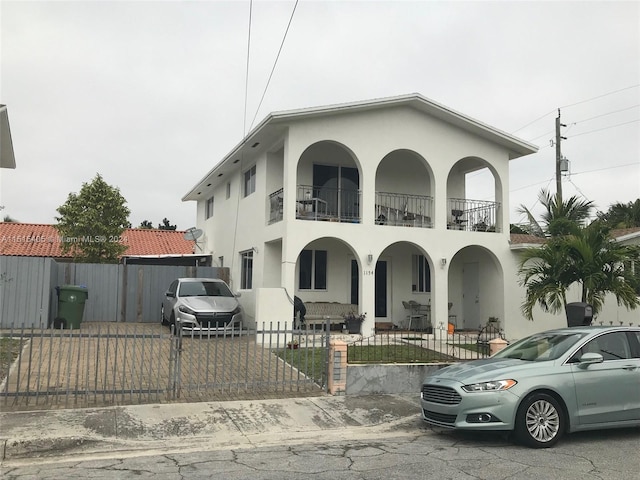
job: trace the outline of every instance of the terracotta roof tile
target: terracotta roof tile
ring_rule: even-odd
[[[0,222],[0,255],[63,258],[70,258],[71,254],[63,254],[61,248],[63,240],[53,225],[9,222]],[[178,231],[147,229],[127,229],[123,232],[121,242],[128,247],[124,255],[131,256],[154,255],[185,255],[194,253],[194,242],[184,239],[184,231]]]
[[[512,245],[531,244],[544,244],[546,240],[545,238],[527,234],[510,234],[510,242]]]

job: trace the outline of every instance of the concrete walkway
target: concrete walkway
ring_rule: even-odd
[[[122,452],[123,456],[142,451],[149,453],[155,451],[166,453],[200,448],[215,449],[244,448],[258,446],[293,444],[320,437],[339,441],[344,432],[354,427],[362,427],[360,438],[365,438],[368,432],[392,431],[399,424],[408,422],[420,425],[419,395],[333,396],[245,401],[139,405],[102,408],[0,413],[0,446],[3,460],[64,456],[70,454],[92,454]]]

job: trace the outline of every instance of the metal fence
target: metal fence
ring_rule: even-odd
[[[278,324],[264,326],[259,330],[238,330],[190,335],[173,332],[161,325],[84,322],[80,329],[13,328],[0,332],[0,409],[17,410],[44,408],[71,408],[128,404],[205,401],[318,395],[326,390],[327,336],[324,330],[283,331]]]
[[[347,349],[347,361],[352,364],[379,363],[432,363],[465,361],[488,357],[490,353],[489,341],[498,338],[503,338],[502,332],[496,329],[491,331],[485,330],[478,332],[467,332],[461,331],[449,334],[436,335],[410,331],[391,331],[364,338],[349,345]]]
[[[228,279],[228,268],[155,265],[59,263],[50,258],[37,258],[0,256],[0,328],[8,328],[12,325],[46,328],[52,324],[57,312],[57,299],[55,287],[62,285],[82,285],[88,288],[88,301],[84,304],[84,321],[160,322],[160,306],[164,292],[175,278],[201,276]]]

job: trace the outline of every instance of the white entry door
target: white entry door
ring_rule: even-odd
[[[477,328],[481,323],[480,319],[479,290],[479,265],[476,261],[463,264],[463,305],[462,318],[463,328]],[[458,326],[460,326],[460,319],[458,319]]]

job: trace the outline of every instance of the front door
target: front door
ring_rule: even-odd
[[[376,319],[382,319],[386,320],[388,316],[387,307],[387,294],[388,290],[387,283],[387,261],[381,260],[376,262],[375,275],[375,315]]]
[[[469,263],[464,263],[463,268],[463,298],[462,321],[462,326],[466,328],[476,327],[482,323],[480,320],[479,295],[479,265],[476,261]],[[461,320],[457,318],[458,326],[460,326]]]
[[[351,305],[359,305],[359,272],[358,265],[355,259],[351,259],[351,274],[350,283],[351,287],[350,300]]]

